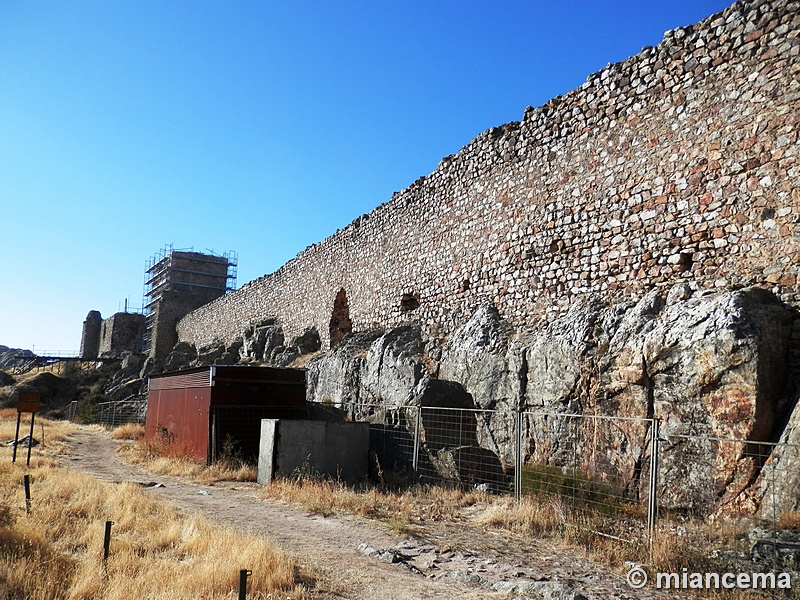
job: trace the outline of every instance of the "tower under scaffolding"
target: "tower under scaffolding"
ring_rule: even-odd
[[[143,306],[146,319],[144,338],[144,350],[152,356],[166,356],[177,341],[175,329],[178,320],[190,312],[236,288],[237,268],[237,254],[231,251],[221,254],[196,252],[192,249],[175,249],[170,245],[163,248],[146,263]]]

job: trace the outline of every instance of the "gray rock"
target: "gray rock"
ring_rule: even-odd
[[[170,353],[164,360],[164,370],[168,372],[184,369],[189,367],[191,363],[197,359],[197,352],[194,346],[186,342],[180,342],[175,345]]]
[[[279,345],[273,352],[268,362],[272,366],[280,368],[290,366],[300,355],[300,354],[297,348],[292,346],[287,348]]]
[[[264,361],[268,359],[276,347],[284,345],[284,336],[282,328],[277,324],[274,318],[263,321],[257,325],[253,325],[245,329],[242,333],[242,346],[240,350],[240,356],[243,361]]]
[[[556,582],[529,582],[498,582],[490,587],[494,591],[511,594],[519,594],[527,597],[540,598],[544,600],[587,600],[585,596],[567,584]]]
[[[219,344],[213,346],[205,347],[198,350],[196,359],[193,364],[195,366],[203,366],[215,364],[224,353],[226,348],[224,344]]]
[[[344,407],[367,402],[383,406],[355,416],[413,433],[413,419],[403,406],[484,408],[471,423],[434,422],[435,412],[423,418],[422,439],[427,459],[437,472],[465,482],[473,477],[468,470],[456,469],[459,460],[481,451],[498,462],[497,476],[507,477],[513,464],[516,411],[523,410],[524,460],[551,468],[576,467],[591,479],[598,479],[613,492],[636,502],[645,499],[650,435],[649,421],[614,421],[579,417],[587,415],[658,418],[662,421],[661,506],[705,514],[730,507],[755,512],[767,491],[754,491],[753,482],[759,479],[760,462],[749,455],[748,444],[713,444],[708,437],[754,441],[774,439],[794,402],[785,399],[792,312],[771,293],[759,288],[696,292],[681,284],[669,290],[654,290],[637,299],[613,301],[593,296],[574,302],[564,315],[543,320],[536,328],[516,335],[494,307],[485,304],[439,349],[412,327],[349,336],[329,354],[312,360],[308,367],[308,399]],[[782,479],[791,497],[797,498],[800,478],[792,475]],[[794,416],[784,439],[796,440],[800,416]],[[795,463],[798,458],[785,451],[783,464]],[[459,431],[460,440],[448,439],[446,431]],[[793,500],[779,510],[795,510]]]
[[[332,350],[326,354],[311,359],[307,365],[306,390],[308,401],[329,404],[342,408],[359,403],[361,386],[360,374],[368,352],[372,344],[383,332],[377,331],[349,334]]]
[[[299,336],[298,336],[292,341],[291,346],[295,347],[299,355],[309,354],[319,351],[321,348],[321,340],[317,329],[313,327],[309,327]]]
[[[243,340],[236,340],[225,347],[224,351],[214,362],[213,364],[229,366],[237,364],[240,358],[240,352],[243,345]]]
[[[791,319],[789,310],[769,292],[756,288],[741,290],[684,297],[684,292],[667,296],[676,302],[668,305],[658,291],[651,292],[636,303],[609,304],[596,299],[574,305],[563,319],[553,319],[539,332],[527,336],[518,343],[527,347],[526,407],[535,411],[661,418],[664,441],[661,454],[662,506],[705,513],[732,504],[757,472],[757,464],[745,455],[745,444],[713,444],[707,436],[745,440],[768,440],[781,417],[776,412],[784,386]],[[561,466],[578,457],[591,456],[591,463],[581,458],[579,467],[590,475],[600,473],[619,488],[617,492],[638,499],[643,483],[635,480],[647,455],[648,429],[635,421],[605,425],[598,421],[532,416],[526,422],[532,462]],[[586,445],[591,438],[606,455],[599,455]],[[679,436],[704,436],[703,440]]]
[[[367,353],[360,379],[361,389],[359,395],[361,401],[374,402],[396,406],[404,406],[409,404],[415,389],[423,377],[423,346],[419,330],[411,327],[400,327],[391,330],[378,338],[372,343]]]

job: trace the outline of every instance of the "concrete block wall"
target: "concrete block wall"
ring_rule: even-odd
[[[290,338],[315,325],[327,344],[334,299],[344,289],[353,331],[414,321],[429,335],[445,335],[466,320],[479,303],[490,301],[518,328],[531,327],[554,311],[563,312],[575,298],[586,294],[637,295],[650,288],[684,282],[695,288],[758,285],[774,290],[785,302],[798,303],[800,182],[798,123],[800,119],[800,2],[793,0],[750,0],[738,3],[696,25],[667,32],[662,43],[590,76],[581,87],[536,109],[526,108],[522,120],[483,132],[455,155],[444,158],[436,170],[330,237],[310,247],[276,271],[190,313],[177,324],[178,338],[201,346],[237,338],[246,325],[275,316]]]
[[[337,422],[279,419],[262,419],[258,465],[258,483],[265,485],[277,476],[293,477],[298,475],[325,476],[346,481],[356,481],[366,479],[368,472],[368,462],[370,429],[369,423]]]

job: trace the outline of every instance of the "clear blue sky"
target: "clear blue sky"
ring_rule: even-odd
[[[0,327],[0,345],[38,350],[78,350],[85,314],[95,308],[106,318],[121,309],[126,297],[140,307],[145,261],[164,246],[239,252],[239,286],[277,268],[310,244],[320,241],[436,168],[441,157],[454,153],[485,129],[520,119],[526,106],[537,106],[582,84],[588,75],[660,41],[667,30],[693,23],[728,6],[725,0],[604,1],[514,1],[256,2],[156,1],[128,2],[24,2],[0,0]]]

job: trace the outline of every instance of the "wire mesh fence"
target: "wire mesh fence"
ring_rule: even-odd
[[[690,535],[708,528],[709,520],[724,518],[738,520],[738,551],[742,561],[771,555],[774,566],[800,565],[800,536],[783,533],[792,517],[800,525],[800,473],[791,467],[800,459],[800,445],[722,439],[705,436],[661,435],[658,419],[593,415],[367,404],[352,404],[344,407],[351,420],[370,422],[370,447],[378,467],[400,473],[416,481],[512,495],[538,503],[553,503],[574,524],[598,534],[625,542],[650,547],[657,531]],[[714,536],[722,557],[725,545],[717,525]]]
[[[369,445],[372,455],[372,465],[373,475],[382,478],[390,474],[399,480],[412,480],[415,476],[418,457],[419,408],[381,405],[377,404],[349,404],[345,408],[349,420],[370,423]]]
[[[670,531],[684,537],[688,547],[716,546],[714,560],[720,568],[744,571],[800,573],[800,473],[797,468],[797,461],[800,457],[800,445],[693,435],[663,435],[659,441],[660,483],[657,490],[659,511],[661,520],[660,532]]]
[[[603,535],[630,542],[640,542],[645,540],[654,516],[654,486],[652,449],[657,428],[653,419],[552,413],[528,412],[521,414],[520,487],[521,494],[557,502],[569,511],[574,520]]]
[[[261,419],[291,419],[308,420],[308,412],[305,408],[295,407],[252,405],[218,405],[211,408],[210,434],[210,457],[212,462],[220,459],[224,459],[257,463],[260,449]]]
[[[424,407],[419,410],[419,422],[417,475],[421,481],[442,482],[466,488],[475,488],[498,493],[514,493],[514,462],[513,453],[506,453],[495,440],[498,419],[503,419],[499,411],[429,407]],[[513,415],[510,422],[499,426],[504,433],[508,424],[512,435],[515,427]]]
[[[97,421],[101,424],[107,427],[116,427],[128,423],[144,423],[145,421],[147,402],[145,396],[131,396],[131,397],[118,401],[99,403],[97,407]],[[73,418],[77,407],[73,411]]]

